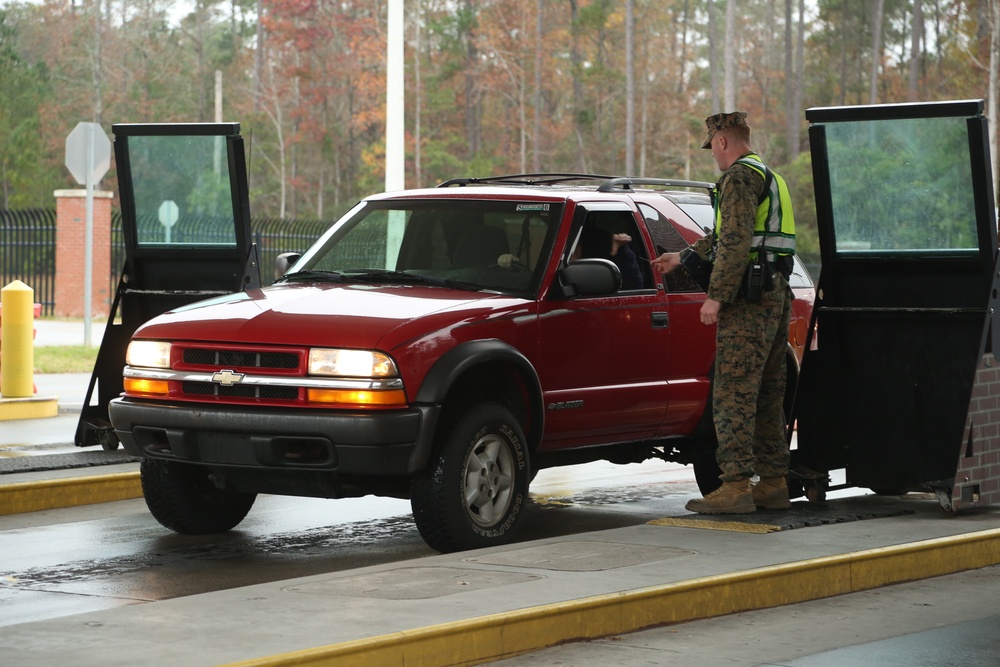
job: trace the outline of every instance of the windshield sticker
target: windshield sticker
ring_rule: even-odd
[[[516,208],[516,212],[541,211],[548,211],[550,208],[550,204],[546,203],[534,203],[532,204],[518,204]]]

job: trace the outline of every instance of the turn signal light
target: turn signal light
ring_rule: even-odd
[[[123,384],[126,394],[156,395],[165,396],[169,393],[169,385],[167,381],[138,378],[124,378]]]
[[[362,390],[307,389],[307,399],[310,403],[335,404],[347,407],[388,407],[392,406],[399,407],[406,405],[406,396],[404,390],[382,390],[376,391]]]

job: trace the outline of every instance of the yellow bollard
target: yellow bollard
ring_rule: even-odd
[[[33,348],[34,326],[33,290],[18,279],[0,290],[0,395],[4,398],[24,398],[33,396]]]

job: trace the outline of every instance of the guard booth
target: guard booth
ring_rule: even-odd
[[[119,445],[108,418],[108,402],[123,391],[122,371],[129,339],[139,326],[158,314],[209,297],[260,287],[258,260],[251,236],[245,150],[238,123],[195,123],[187,124],[120,124],[112,126],[126,258],[76,431],[75,444],[80,447],[100,445],[107,450],[115,450]],[[97,402],[91,405],[96,386]]]
[[[843,476],[847,486],[868,488],[882,495],[914,490],[934,491],[947,512],[1000,501],[1000,328],[995,323],[1000,287],[996,222],[986,120],[981,100],[951,102],[808,109],[822,267],[813,317],[816,346],[805,353],[793,413],[799,429],[790,480],[810,497],[822,495],[832,470]]]

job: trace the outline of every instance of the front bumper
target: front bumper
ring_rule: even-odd
[[[127,398],[115,398],[109,403],[109,416],[117,436],[128,453],[137,457],[193,462],[207,465],[265,469],[328,471],[344,475],[377,476],[408,476],[423,469],[429,457],[440,405],[415,406],[402,410],[375,412],[261,408],[174,403],[166,404]]]

